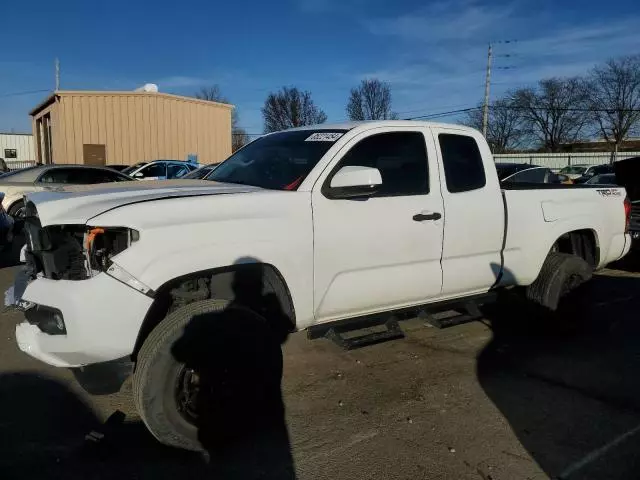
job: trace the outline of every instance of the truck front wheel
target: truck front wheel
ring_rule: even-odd
[[[537,304],[552,312],[557,312],[561,304],[561,300],[583,283],[589,280],[592,276],[592,268],[585,260],[575,255],[555,252],[551,252],[546,259],[537,278],[526,290],[526,297]]]
[[[151,332],[140,349],[133,378],[133,394],[138,413],[152,434],[162,443],[180,448],[199,451],[208,448],[207,439],[212,437],[210,429],[218,429],[221,435],[235,431],[235,426],[241,427],[232,411],[240,404],[262,398],[271,374],[279,376],[275,382],[279,391],[282,366],[281,354],[271,355],[250,342],[255,338],[260,343],[269,336],[264,330],[266,322],[260,315],[244,307],[221,300],[203,300],[186,305],[168,314]]]

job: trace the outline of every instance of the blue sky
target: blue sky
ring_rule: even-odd
[[[407,117],[473,106],[482,99],[487,42],[515,38],[516,43],[495,45],[495,67],[515,67],[494,70],[492,96],[498,95],[511,88],[531,84],[544,77],[578,75],[612,56],[640,53],[640,11],[635,0],[618,0],[614,4],[593,0],[554,2],[548,0],[476,1],[300,0],[263,2],[229,1],[157,1],[140,3],[117,0],[106,2],[33,0],[5,2],[2,8],[3,27],[0,31],[0,131],[31,131],[28,111],[47,95],[43,93],[16,95],[12,93],[54,88],[54,57],[60,57],[62,89],[131,90],[147,82],[157,83],[160,91],[190,95],[202,87],[217,83],[238,110],[241,125],[251,133],[263,132],[260,109],[268,92],[290,84],[312,92],[315,101],[333,122],[345,119],[344,107],[350,88],[364,78],[376,77],[391,84],[394,110]]]

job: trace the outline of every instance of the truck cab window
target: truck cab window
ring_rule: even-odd
[[[486,179],[483,160],[477,144],[474,138],[465,135],[449,134],[440,134],[438,137],[441,152],[445,175],[447,188],[450,193],[459,193],[479,189],[485,186]]]
[[[346,166],[363,166],[376,168],[380,171],[382,179],[382,186],[376,196],[420,195],[429,193],[428,164],[424,135],[419,132],[390,132],[375,135],[365,138],[349,150],[341,160],[336,170]]]
[[[544,168],[532,168],[517,173],[508,178],[503,182],[507,183],[544,183],[547,177],[548,169]]]

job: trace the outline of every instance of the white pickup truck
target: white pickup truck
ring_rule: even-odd
[[[121,359],[136,363],[132,389],[139,412],[152,433],[163,443],[197,449],[197,416],[186,404],[198,390],[198,375],[171,351],[192,317],[233,308],[255,317],[284,320],[287,329],[337,333],[370,319],[383,324],[395,312],[438,310],[443,305],[469,307],[500,287],[523,286],[529,298],[552,312],[569,289],[589,279],[592,272],[625,255],[632,244],[627,229],[630,208],[622,188],[518,183],[501,189],[489,147],[479,132],[462,126],[408,121],[373,122],[305,127],[266,135],[239,150],[202,181],[176,181],[111,184],[29,194],[26,200],[26,268],[6,297],[25,313],[26,320],[15,328],[18,345],[24,352],[53,366],[88,367]]]

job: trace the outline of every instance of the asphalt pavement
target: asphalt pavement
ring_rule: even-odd
[[[414,318],[401,323],[406,338],[347,352],[325,339],[309,341],[303,331],[290,336],[283,347],[284,370],[282,389],[287,436],[280,445],[271,445],[291,460],[293,473],[285,478],[309,479],[608,479],[640,479],[640,381],[640,275],[622,270],[608,270],[599,275],[581,292],[576,319],[559,324],[542,320],[512,299],[487,310],[485,320],[440,330]],[[92,396],[80,389],[71,371],[49,367],[18,351],[13,330],[22,315],[6,309],[0,316],[0,479],[141,479],[210,478],[203,456],[162,446],[145,430],[133,407],[129,381],[116,395]],[[12,283],[16,250],[2,258],[0,288],[2,292]],[[260,478],[284,478],[266,471]]]

